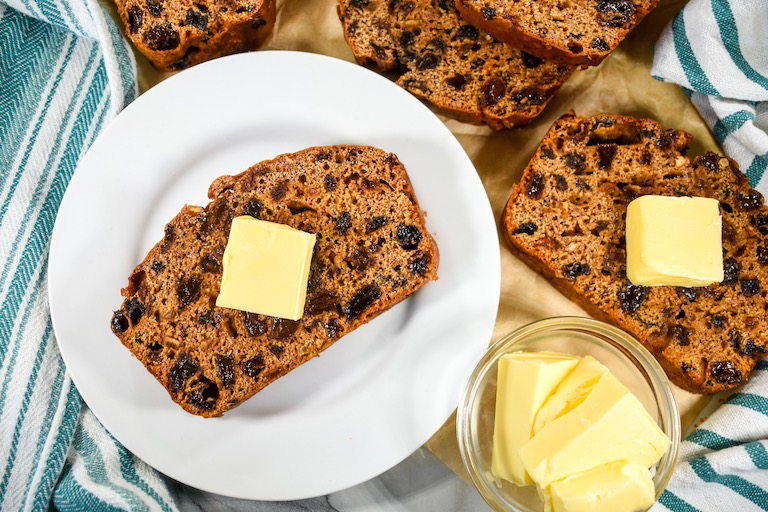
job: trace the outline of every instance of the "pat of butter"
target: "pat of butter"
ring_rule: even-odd
[[[619,460],[633,461],[649,468],[658,461],[670,445],[670,441],[654,420],[650,416],[636,397],[610,372],[601,377],[581,403],[568,412],[544,425],[531,439],[520,448],[518,453],[525,469],[536,484],[545,488],[553,482],[609,462]]]
[[[648,195],[637,198],[628,205],[626,219],[627,276],[634,285],[704,286],[723,280],[722,223],[717,199],[697,197],[673,197]]]
[[[303,315],[309,271],[316,236],[288,226],[255,219],[249,216],[241,216],[233,219],[228,242],[224,252],[221,289],[216,301],[217,306],[288,319],[297,320]]]
[[[585,356],[579,360],[575,368],[569,373],[557,387],[554,392],[544,403],[538,411],[533,427],[533,433],[537,432],[545,425],[556,418],[570,411],[581,403],[601,377],[609,371],[605,366],[590,356]]]
[[[549,490],[552,512],[592,512],[598,510],[617,512],[632,512],[648,509],[655,501],[655,489],[649,469],[635,462],[629,461],[614,461],[552,483]]]
[[[519,448],[529,441],[536,412],[560,381],[576,366],[578,359],[573,356],[556,353],[521,353],[510,353],[501,357],[498,364],[495,425],[493,439],[491,472],[498,478],[504,479],[518,485],[525,485],[533,483],[526,472],[518,455]]]

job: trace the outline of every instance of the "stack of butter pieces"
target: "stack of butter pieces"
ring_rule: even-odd
[[[655,489],[649,468],[657,463],[670,446],[669,439],[637,399],[606,367],[590,356],[579,357],[552,352],[526,353],[519,352],[505,355],[499,360],[496,411],[492,458],[492,472],[496,477],[520,486],[535,484],[548,512],[594,510],[610,510],[614,512],[644,510],[655,502]]]

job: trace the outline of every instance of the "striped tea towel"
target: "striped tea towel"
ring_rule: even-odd
[[[656,45],[652,73],[658,79],[676,83],[683,87],[729,156],[736,160],[755,188],[768,198],[768,0],[691,0],[664,31]],[[737,393],[733,395],[684,441],[679,460],[671,481],[653,511],[737,511],[768,510],[768,360],[759,363],[749,382]]]
[[[708,418],[688,436],[681,446],[679,459],[670,482],[652,512],[668,510],[677,512],[714,511],[734,511],[745,512],[768,509],[768,359],[758,363],[748,383],[738,392],[732,395]]]
[[[768,0],[691,0],[664,31],[656,44],[652,74],[658,79],[679,84],[689,95],[692,101],[711,128],[727,154],[736,160],[755,188],[768,196],[768,132]]]
[[[59,354],[53,334],[47,299],[47,253],[55,216],[65,190],[77,164],[100,130],[137,95],[136,68],[129,46],[96,0],[0,0],[0,262],[0,497],[0,511],[47,510],[53,506],[61,510],[95,511],[108,510],[174,510],[173,499],[157,473],[132,455],[114,440],[82,403]]]

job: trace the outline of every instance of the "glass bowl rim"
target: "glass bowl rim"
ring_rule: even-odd
[[[659,498],[671,478],[678,455],[681,439],[681,426],[680,415],[671,385],[664,371],[651,353],[630,334],[614,326],[593,318],[574,316],[559,316],[537,320],[521,326],[492,343],[478,362],[468,380],[458,405],[456,423],[456,431],[459,449],[463,464],[473,484],[488,504],[496,510],[519,510],[497,493],[494,485],[485,478],[477,463],[477,458],[471,446],[471,414],[482,380],[503,354],[514,352],[511,347],[536,334],[561,331],[580,332],[598,337],[609,343],[622,354],[629,363],[635,366],[645,379],[657,404],[660,426],[670,439],[670,447],[657,464],[654,482],[656,492],[655,499]]]

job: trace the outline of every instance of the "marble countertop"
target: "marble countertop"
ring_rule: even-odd
[[[478,492],[427,450],[422,447],[395,467],[375,478],[351,488],[320,497],[294,501],[278,502],[253,501],[226,497],[202,491],[168,479],[169,488],[181,512],[206,511],[259,512],[366,512],[370,511],[409,512],[439,511],[444,512],[484,512],[492,510],[485,502]]]

